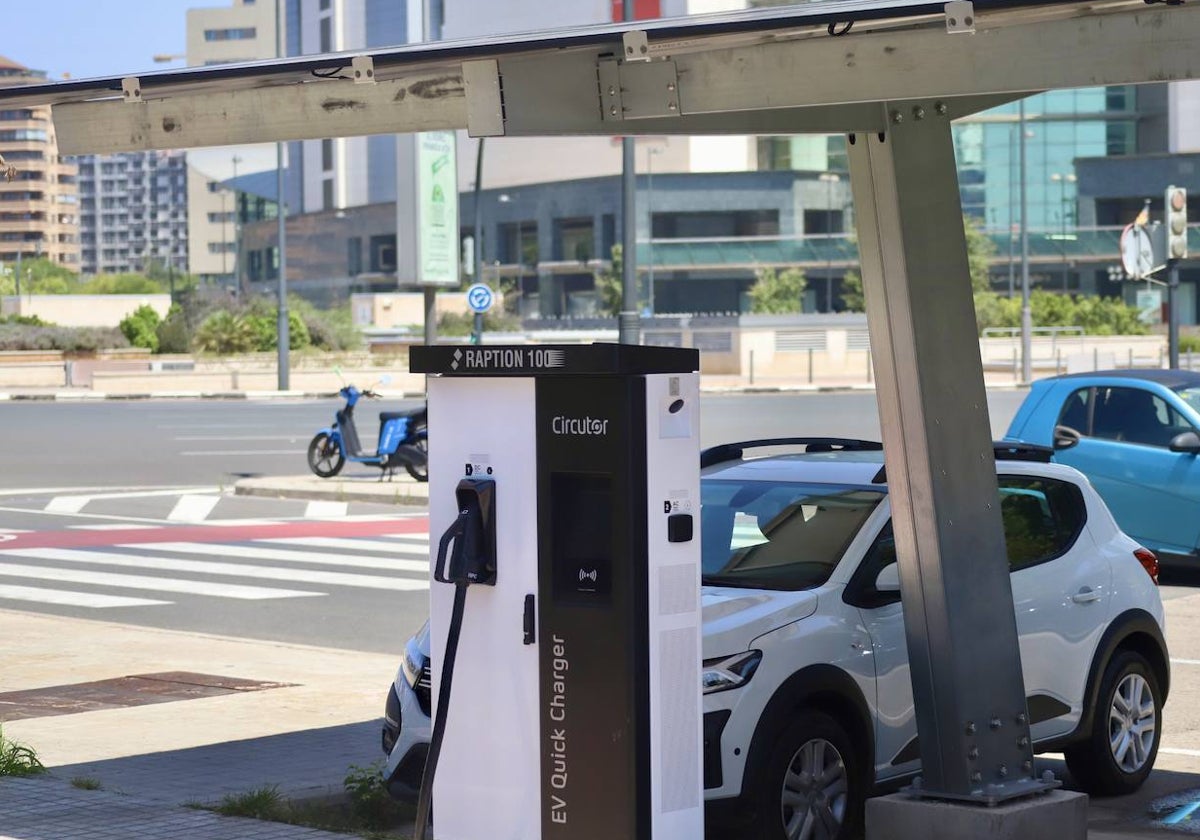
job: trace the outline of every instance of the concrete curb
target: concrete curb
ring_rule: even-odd
[[[403,506],[427,506],[429,495],[428,484],[416,482],[406,477],[400,480],[379,482],[373,479],[321,479],[314,476],[296,476],[259,477],[239,479],[234,486],[235,495],[319,501],[362,502]]]

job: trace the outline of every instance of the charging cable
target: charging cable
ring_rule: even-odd
[[[466,593],[470,584],[466,578],[455,580],[455,592],[439,684],[438,698],[430,744],[422,776],[413,840],[425,840],[429,826],[433,783],[448,716],[454,667],[465,609]],[[447,551],[451,542],[459,538],[460,543],[455,550],[461,549],[461,542],[471,511],[464,508],[440,541],[435,576],[439,580],[444,580],[443,573]]]

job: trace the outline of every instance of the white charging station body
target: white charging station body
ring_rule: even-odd
[[[464,476],[495,479],[496,585],[468,588],[447,725],[433,790],[433,836],[439,840],[614,840],[695,840],[703,835],[698,358],[694,351],[617,345],[414,349],[413,371],[431,373],[428,384],[430,433],[430,531],[433,544],[456,519],[455,487]],[[430,614],[435,710],[454,587],[432,582]]]

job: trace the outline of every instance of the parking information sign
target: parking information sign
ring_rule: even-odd
[[[453,286],[459,284],[458,211],[457,170],[455,155],[455,136],[453,132],[442,131],[417,134],[417,161],[418,280],[422,285]]]
[[[472,311],[478,314],[483,314],[490,310],[494,302],[494,294],[490,287],[482,283],[477,283],[468,288],[467,294],[467,302]]]

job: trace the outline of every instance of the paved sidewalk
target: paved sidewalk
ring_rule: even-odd
[[[174,806],[165,808],[159,801],[101,790],[81,790],[54,776],[0,779],[0,837],[4,840],[146,840],[345,840],[346,835],[271,822],[222,816],[209,811]]]
[[[340,476],[324,479],[310,473],[286,476],[264,476],[240,479],[235,484],[235,494],[264,497],[355,502],[370,502],[384,504],[427,506],[429,497],[428,483],[416,481],[401,471],[391,480],[380,481],[377,476]]]
[[[231,818],[182,806],[186,803],[216,804],[226,795],[275,785],[286,798],[299,799],[340,795],[350,766],[366,767],[381,759],[380,722],[387,686],[394,677],[400,654],[383,655],[0,610],[4,692],[34,690],[164,671],[183,671],[288,685],[260,690],[67,714],[48,709],[45,716],[9,720],[2,725],[5,736],[33,747],[50,772],[42,777],[0,779],[0,838],[19,840],[320,840],[344,835],[264,821]],[[98,780],[102,790],[75,789],[69,780],[80,777]]]

